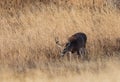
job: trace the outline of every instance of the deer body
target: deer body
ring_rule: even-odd
[[[80,33],[75,33],[75,34],[68,38],[68,41],[65,46],[61,53],[61,56],[63,56],[67,53],[69,52],[73,53],[77,53],[77,55],[84,55],[85,53],[85,49],[86,45],[87,37],[85,33],[79,32]]]

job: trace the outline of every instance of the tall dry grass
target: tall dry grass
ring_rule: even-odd
[[[37,0],[33,1],[34,0],[25,0],[27,1],[19,0],[5,0],[0,2],[0,58],[0,68],[1,76],[0,74],[1,81],[14,81],[18,82],[39,81],[71,81],[71,82],[75,80],[76,82],[80,80],[87,82],[93,82],[97,80],[105,82],[108,81],[119,81],[119,68],[118,63],[119,65],[120,45],[120,22],[119,24],[120,19],[119,12],[112,2],[102,2],[102,0],[96,0],[90,1],[84,0],[69,0],[63,1],[59,0],[53,1],[55,0],[40,0],[42,1]],[[60,51],[57,47],[54,41],[55,37],[59,37],[61,43],[65,43],[67,40],[67,38],[77,32],[85,32],[88,38],[87,42],[87,46],[89,61],[85,61],[77,60],[74,56],[70,62],[67,57],[60,59],[59,56]],[[110,74],[114,74],[111,77]]]

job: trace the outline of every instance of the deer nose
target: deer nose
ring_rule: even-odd
[[[60,54],[63,58],[64,54],[63,53]]]

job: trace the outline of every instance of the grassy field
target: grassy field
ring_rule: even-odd
[[[117,5],[111,1],[106,2],[103,0],[62,0],[25,0],[27,1],[21,0],[1,0],[0,3],[0,72],[0,76],[1,82],[67,82],[65,81],[74,82],[80,82],[78,81],[87,82],[119,82],[120,78],[119,66],[120,58],[120,15],[118,2]],[[55,37],[59,37],[60,42],[63,44],[68,41],[66,39],[76,32],[85,32],[88,38],[87,43],[87,49],[88,53],[89,61],[78,60],[73,54],[71,62],[68,58],[66,55],[64,58],[59,58],[60,49],[56,46],[55,41]]]

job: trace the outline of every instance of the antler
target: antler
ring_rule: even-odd
[[[62,48],[62,47],[60,43],[59,44],[59,40],[58,37],[55,37],[55,41],[57,45],[61,50]]]

